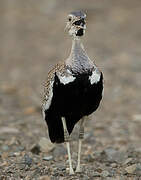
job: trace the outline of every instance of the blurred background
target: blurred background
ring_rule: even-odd
[[[46,135],[46,127],[45,123],[42,119],[41,112],[41,106],[42,82],[46,79],[48,71],[60,60],[64,60],[68,57],[71,47],[71,39],[64,30],[66,23],[66,19],[69,12],[77,10],[83,10],[87,15],[87,25],[86,34],[83,40],[84,46],[90,58],[95,61],[99,68],[103,71],[105,81],[104,98],[98,111],[90,118],[94,119],[87,123],[86,131],[89,139],[93,138],[93,142],[91,146],[98,150],[110,146],[120,149],[126,150],[133,147],[141,151],[141,72],[141,25],[140,21],[141,15],[141,0],[120,0],[116,1],[112,0],[68,0],[50,0],[0,0],[0,149],[3,153],[3,143],[7,145],[11,139],[19,139],[26,150],[30,149],[30,145],[36,143],[40,137]]]

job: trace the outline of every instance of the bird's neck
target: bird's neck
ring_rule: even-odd
[[[66,65],[70,67],[75,72],[84,72],[92,68],[93,67],[93,63],[92,62],[89,58],[85,50],[84,51],[84,47],[80,39],[73,39],[72,44],[72,48],[69,56],[67,60],[66,61]]]

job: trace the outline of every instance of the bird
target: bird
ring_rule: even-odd
[[[82,37],[84,36],[86,28],[86,14],[82,11],[76,11],[68,14],[67,21],[65,29],[72,38],[72,46],[70,54],[66,60],[58,62],[49,72],[46,80],[44,84],[44,90],[42,107],[43,117],[47,125],[48,129],[49,137],[52,143],[66,143],[67,150],[69,163],[69,174],[71,175],[77,172],[81,172],[82,168],[80,166],[81,150],[82,142],[84,138],[84,123],[87,118],[86,117],[93,113],[99,106],[102,98],[103,90],[103,74],[96,65],[94,61],[89,58],[84,48],[82,41]],[[72,133],[74,126],[79,122],[80,122],[78,142],[78,156],[76,170],[73,169],[72,162],[70,147],[71,138],[70,135]]]

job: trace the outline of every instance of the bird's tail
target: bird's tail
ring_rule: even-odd
[[[63,125],[61,121],[61,118],[56,116],[54,118],[53,116],[50,120],[47,116],[45,119],[47,123],[49,135],[50,139],[52,143],[63,143],[64,141],[64,134]]]
[[[64,141],[64,131],[62,122],[61,117],[56,115],[51,117],[50,118],[49,114],[46,113],[45,115],[45,119],[48,127],[49,136],[52,143],[63,143]],[[66,118],[66,123],[69,134],[71,133],[74,127],[75,123]]]

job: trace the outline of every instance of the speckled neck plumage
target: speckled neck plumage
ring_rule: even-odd
[[[83,45],[80,39],[73,39],[72,43],[72,47],[70,55],[66,61],[66,65],[75,73],[84,73],[94,68],[94,64],[93,63],[89,58],[85,50],[84,49]]]

